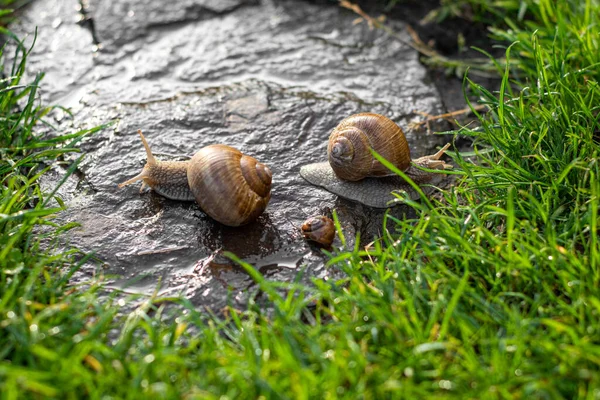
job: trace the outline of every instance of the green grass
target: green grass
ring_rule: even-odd
[[[34,0],[0,0],[0,27],[4,27],[14,20],[14,13],[25,6]]]
[[[87,131],[43,140],[34,133],[48,109],[37,105],[35,93],[42,77],[25,86],[20,81],[27,53],[23,48],[9,80],[0,88],[2,197],[0,201],[0,396],[4,398],[41,397],[68,398],[138,398],[142,397],[231,398],[451,398],[596,399],[600,397],[600,319],[599,168],[600,143],[598,70],[600,5],[595,1],[575,2],[526,2],[528,20],[509,13],[492,32],[507,47],[505,63],[498,64],[503,77],[500,90],[493,93],[465,78],[465,88],[477,94],[489,112],[479,115],[480,125],[461,128],[458,133],[474,138],[474,155],[453,154],[461,179],[438,200],[406,201],[418,213],[414,220],[400,220],[368,249],[357,248],[333,252],[329,264],[344,271],[343,280],[314,280],[312,286],[271,282],[238,259],[271,302],[270,311],[252,302],[246,311],[230,309],[227,317],[217,318],[182,299],[149,297],[139,309],[123,314],[124,301],[111,297],[98,299],[101,281],[74,288],[67,286],[69,276],[83,260],[75,251],[57,255],[39,250],[41,241],[51,247],[65,227],[53,225],[50,218],[58,209],[49,208],[52,193],[42,193],[36,181],[58,155],[72,151]],[[45,228],[43,237],[35,233],[41,223]]]

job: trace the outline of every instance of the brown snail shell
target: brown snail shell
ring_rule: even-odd
[[[238,150],[229,146],[217,144],[205,147],[200,150],[192,157],[187,173],[188,182],[196,200],[202,209],[214,219],[226,225],[233,226],[243,225],[256,219],[265,209],[270,199],[270,195],[272,176],[269,168],[252,157],[243,154]]]
[[[328,154],[329,162],[336,175],[341,179],[348,181],[355,181],[369,177],[375,177],[391,175],[391,171],[372,156],[371,148],[402,171],[409,167],[411,161],[409,148],[403,130],[387,117],[372,113],[360,113],[348,117],[343,120],[335,127],[330,135],[328,145]]]
[[[303,236],[307,239],[327,247],[331,246],[335,236],[335,228],[333,220],[325,216],[315,216],[309,218],[302,224],[301,229]]]
[[[265,209],[270,199],[272,176],[270,169],[264,164],[232,147],[224,145],[213,145],[202,148],[188,161],[157,161],[152,154],[150,148],[141,131],[138,131],[147,153],[147,162],[140,174],[118,185],[120,187],[142,180],[142,189],[147,185],[159,194],[170,199],[189,201],[195,200],[208,215],[222,224],[230,226],[240,226],[255,220]]]
[[[417,166],[432,169],[448,169],[453,167],[440,159],[451,144],[448,144],[434,154],[411,160],[408,145],[402,129],[387,117],[372,113],[361,113],[345,118],[333,129],[328,142],[328,161],[301,166],[300,175],[310,183],[323,188],[341,197],[362,203],[370,207],[385,208],[393,206],[399,200],[393,193],[406,192],[411,199],[416,200],[421,196],[411,185],[388,169],[372,156],[371,148],[394,165],[418,185],[431,185],[420,188],[426,193],[433,190],[432,186],[441,182],[447,175],[420,170]]]

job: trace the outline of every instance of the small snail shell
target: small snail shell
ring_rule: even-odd
[[[345,118],[331,133],[328,145],[328,154],[329,162],[324,162],[306,165],[300,168],[300,175],[310,183],[322,187],[338,196],[359,202],[371,207],[384,208],[392,206],[398,199],[391,193],[401,191],[407,192],[412,199],[417,200],[420,195],[408,183],[388,169],[372,156],[370,148],[389,161],[417,184],[438,184],[446,175],[419,170],[416,166],[432,169],[448,169],[453,167],[440,159],[451,144],[448,144],[435,154],[411,160],[409,148],[402,129],[387,117],[372,113],[361,113]]]
[[[335,234],[335,228],[333,220],[325,216],[316,216],[308,218],[302,225],[301,229],[303,236],[307,239],[328,247],[332,244]]]
[[[120,187],[142,180],[142,189],[147,185],[159,194],[171,199],[189,201],[195,199],[205,213],[222,224],[230,226],[240,226],[255,220],[265,209],[270,199],[272,175],[268,167],[249,156],[232,147],[224,145],[212,145],[204,147],[188,161],[159,162],[154,157],[141,131],[138,131],[147,153],[147,163],[140,174],[118,185]]]

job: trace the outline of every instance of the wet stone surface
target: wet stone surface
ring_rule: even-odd
[[[46,71],[43,100],[71,108],[73,119],[58,110],[51,116],[62,131],[74,131],[113,121],[110,127],[83,140],[82,147],[87,154],[77,173],[58,191],[70,208],[58,217],[61,222],[78,221],[82,227],[70,232],[69,243],[104,260],[104,273],[115,276],[109,286],[135,292],[152,293],[160,279],[161,293],[183,293],[197,305],[219,308],[230,302],[240,306],[255,286],[244,271],[221,254],[228,250],[258,268],[268,278],[284,281],[330,276],[336,272],[325,267],[326,257],[319,248],[305,242],[298,230],[304,218],[336,209],[350,247],[357,232],[366,244],[382,232],[383,211],[341,199],[306,183],[298,174],[301,165],[326,160],[326,142],[332,128],[344,117],[359,112],[383,113],[405,127],[424,118],[418,112],[441,114],[439,96],[413,50],[380,31],[372,31],[364,24],[354,25],[355,15],[335,6],[313,5],[303,2],[179,0],[166,4],[157,0],[87,0],[86,24],[77,24],[83,14],[77,0],[34,1],[22,19],[22,26],[39,26],[39,38],[29,64],[30,72]],[[226,227],[210,219],[196,204],[169,200],[149,191],[139,194],[139,184],[117,189],[117,184],[139,173],[146,157],[136,129],[142,129],[154,153],[192,154],[204,146],[217,143],[231,145],[269,165],[273,174],[272,198],[265,213],[255,222],[239,228]],[[407,136],[414,158],[431,152],[443,139],[426,132],[407,129]],[[65,172],[58,166],[44,184],[51,188]],[[96,272],[92,264],[80,271],[80,279]],[[391,212],[400,217],[408,210],[397,207]],[[402,32],[403,24],[394,23],[395,30]]]

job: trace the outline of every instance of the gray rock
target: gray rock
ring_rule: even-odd
[[[438,92],[431,85],[415,51],[379,30],[369,30],[366,24],[353,24],[356,16],[342,8],[291,1],[274,5],[269,2],[180,0],[167,3],[157,0],[89,0],[86,18],[93,20],[93,33],[74,23],[81,18],[77,0],[34,1],[16,31],[23,33],[24,27],[39,26],[39,38],[29,65],[30,72],[46,70],[44,99],[72,108],[73,120],[58,111],[52,116],[63,133],[114,121],[115,125],[82,141],[87,155],[76,175],[59,192],[70,208],[60,216],[61,221],[79,221],[82,227],[70,233],[70,244],[95,254],[106,263],[104,272],[120,276],[110,284],[125,290],[152,292],[160,276],[163,293],[182,292],[197,304],[217,307],[244,301],[254,282],[221,252],[230,250],[272,279],[291,282],[298,277],[327,277],[333,270],[325,268],[326,256],[302,239],[297,228],[306,217],[336,209],[350,247],[359,232],[364,244],[382,233],[383,212],[341,199],[304,181],[298,173],[302,165],[326,160],[326,141],[332,128],[349,114],[368,111],[384,114],[403,126],[423,118],[414,111],[441,114]],[[138,173],[146,159],[136,130],[141,128],[155,153],[191,154],[207,144],[222,143],[236,147],[270,166],[273,173],[272,199],[265,213],[256,222],[240,228],[229,228],[212,221],[193,203],[172,201],[150,192],[140,193],[134,185],[120,190],[115,185]],[[441,141],[426,132],[405,129],[414,158],[428,153]],[[56,169],[44,184],[51,188],[64,172]],[[401,23],[393,27],[407,38]],[[407,211],[397,206],[393,212],[401,216]],[[91,265],[81,273],[92,274]]]

